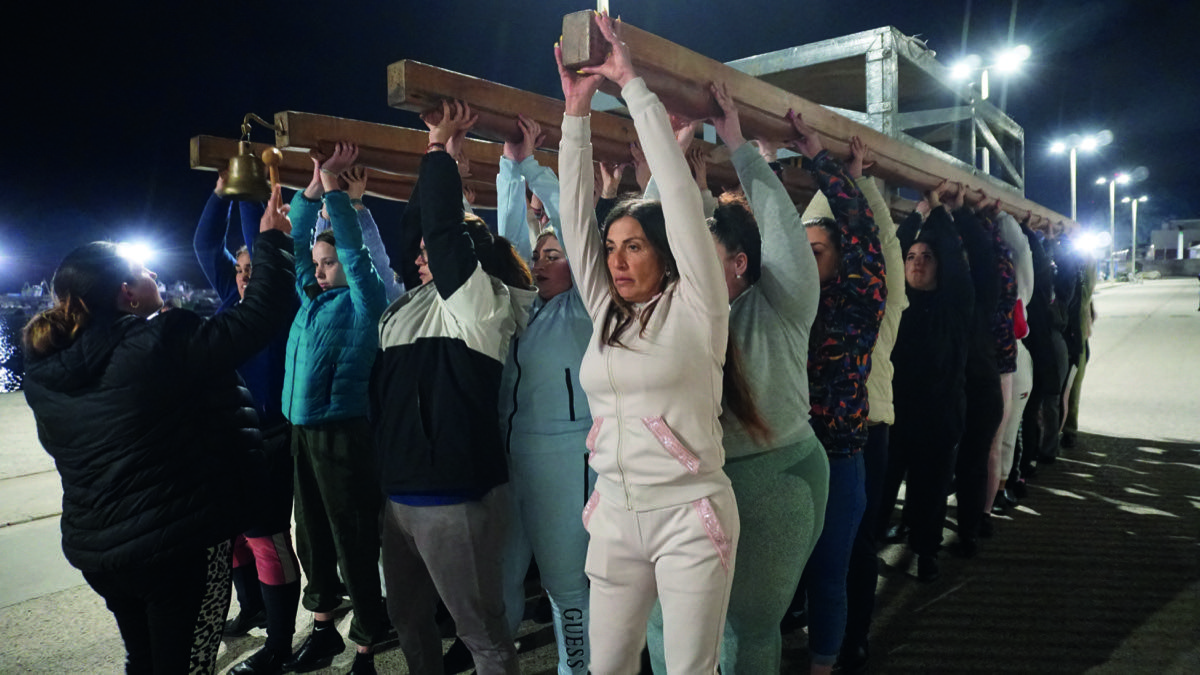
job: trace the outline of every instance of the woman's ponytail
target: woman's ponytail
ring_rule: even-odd
[[[80,299],[69,295],[65,300],[56,302],[55,306],[36,315],[27,323],[23,330],[23,340],[26,353],[39,358],[55,353],[69,347],[90,322],[91,316],[85,303]]]
[[[135,280],[134,264],[119,254],[117,245],[110,242],[93,242],[76,248],[65,257],[55,273],[52,283],[55,306],[36,315],[23,329],[23,341],[26,353],[35,357],[45,357],[69,347],[99,314],[115,313],[117,296],[122,284]]]

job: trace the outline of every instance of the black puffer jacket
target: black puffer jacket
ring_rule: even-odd
[[[129,315],[99,317],[67,349],[27,363],[26,399],[33,410],[41,443],[54,458],[63,482],[63,548],[69,563],[84,571],[113,571],[166,563],[232,537],[249,526],[266,473],[257,419],[249,393],[242,387],[234,368],[263,348],[289,322],[294,278],[290,237],[271,230],[258,237],[253,261],[254,275],[243,302],[207,321],[186,310],[172,310],[148,321]]]

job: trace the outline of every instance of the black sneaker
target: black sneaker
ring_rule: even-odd
[[[374,660],[374,654],[367,652],[357,652],[351,668],[346,675],[377,675]]]
[[[868,671],[868,664],[869,654],[866,645],[852,647],[844,645],[840,655],[833,668],[833,673],[840,675],[865,675]]]
[[[278,675],[284,673],[284,665],[291,657],[290,653],[280,653],[265,646],[232,668],[230,673],[236,675]]]
[[[961,534],[959,539],[950,545],[950,549],[951,553],[967,559],[974,558],[978,553],[978,543],[976,539],[972,537],[962,537]]]
[[[1013,482],[1011,491],[1015,499],[1024,499],[1028,494],[1027,484],[1024,478],[1020,478]]]
[[[341,636],[333,627],[319,630],[313,630],[293,656],[284,666],[285,671],[304,673],[328,667],[336,656],[345,651],[346,646]]]
[[[1060,441],[1060,447],[1064,449],[1072,449],[1076,447],[1077,439],[1075,433],[1064,432]]]
[[[1019,504],[1019,499],[1014,490],[1006,487],[1000,492],[1008,509],[1015,509]]]
[[[257,613],[250,614],[241,611],[235,618],[227,620],[224,627],[223,634],[228,637],[237,637],[246,635],[253,628],[266,628],[267,624],[267,619],[265,609],[260,609]]]

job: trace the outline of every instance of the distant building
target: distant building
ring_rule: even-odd
[[[1200,246],[1200,219],[1180,219],[1166,221],[1160,229],[1151,232],[1151,242],[1150,249],[1147,253],[1147,259],[1160,260],[1189,259],[1197,256],[1197,251]]]

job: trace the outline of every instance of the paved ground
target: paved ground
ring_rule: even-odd
[[[1105,287],[1097,295],[1098,320],[1084,392],[1079,446],[1054,465],[1043,469],[1016,513],[997,522],[997,533],[977,558],[966,562],[943,554],[942,577],[931,585],[915,581],[915,560],[902,545],[885,548],[879,607],[872,640],[872,673],[1200,673],[1200,343],[1196,280],[1184,279]],[[121,640],[103,603],[62,559],[58,538],[59,487],[52,463],[41,450],[22,394],[0,394],[0,637],[0,673],[119,673],[122,661]],[[522,672],[554,673],[549,628],[525,622]],[[262,645],[263,633],[225,643],[219,660],[223,671]],[[785,638],[785,673],[803,672],[803,632]],[[401,656],[395,650],[379,657],[380,672],[407,673]],[[349,652],[323,673],[343,673],[352,657]],[[308,632],[306,617],[301,616],[298,635]]]

